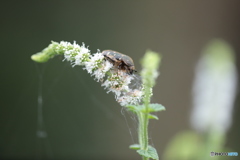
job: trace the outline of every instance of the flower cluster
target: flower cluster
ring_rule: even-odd
[[[134,79],[135,79],[133,75],[129,75],[124,71],[120,70],[110,62],[104,58],[104,57],[100,51],[92,55],[90,53],[90,49],[86,48],[84,43],[80,46],[74,42],[73,44],[72,44],[68,42],[61,41],[59,45],[56,48],[56,52],[60,53],[61,52],[65,53],[64,54],[65,60],[70,61],[73,67],[77,65],[86,66],[82,69],[88,70],[86,71],[93,76],[96,81],[101,82],[103,87],[108,90],[107,93],[112,92],[115,94],[116,101],[120,103],[120,105],[125,106],[129,104],[133,104],[136,105],[140,103],[143,97],[143,94],[142,87],[132,88],[131,89],[130,85]]]
[[[89,59],[90,55],[90,51],[87,47],[86,49],[84,42],[81,47],[75,42],[72,44],[68,42],[61,41],[59,45],[56,47],[55,51],[59,53],[62,53],[63,51],[65,59],[63,59],[71,62],[73,66],[78,65],[85,65],[85,61],[86,63]]]

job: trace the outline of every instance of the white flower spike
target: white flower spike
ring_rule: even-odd
[[[83,69],[87,70],[88,73],[92,75],[97,82],[102,82],[102,86],[106,89],[108,90],[107,93],[111,92],[115,94],[116,101],[120,103],[120,105],[125,106],[131,104],[136,105],[140,103],[143,97],[142,87],[140,87],[132,89],[129,87],[130,84],[134,78],[132,74],[129,74],[125,71],[121,70],[111,62],[105,58],[103,54],[99,51],[91,56],[90,51],[88,48],[86,48],[84,43],[80,46],[74,42],[73,44],[72,44],[68,42],[61,41],[59,45],[57,46],[56,50],[65,52],[64,53],[64,60],[70,61],[73,67],[77,65],[80,65],[85,67]]]

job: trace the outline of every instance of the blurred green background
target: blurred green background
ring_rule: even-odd
[[[141,158],[134,151],[129,149],[128,146],[137,142],[136,125],[129,114],[114,100],[114,94],[109,94],[80,67],[72,68],[68,62],[62,62],[62,57],[58,57],[44,64],[37,64],[30,60],[30,56],[46,47],[53,40],[58,42],[62,40],[71,42],[76,41],[80,44],[84,42],[94,54],[98,49],[102,50],[109,49],[115,50],[131,56],[135,62],[137,70],[141,70],[139,61],[147,49],[151,49],[162,54],[163,58],[160,69],[161,74],[153,91],[154,95],[151,101],[166,106],[167,111],[158,114],[159,120],[150,122],[150,144],[154,145],[161,157],[168,142],[180,131],[190,128],[190,114],[192,106],[191,93],[195,66],[200,56],[203,47],[213,38],[222,38],[232,45],[236,53],[236,59],[238,70],[240,69],[240,38],[239,0],[230,0],[194,1],[190,0],[182,1],[175,0],[171,1],[104,0],[55,1],[2,1],[0,6],[1,28],[1,71],[0,132],[0,159],[87,159],[98,159],[113,160],[127,159],[136,160]],[[240,153],[239,103],[239,88],[234,110],[233,124],[228,134],[226,146]],[[44,129],[47,133],[47,137],[41,139],[36,133],[39,128],[37,121],[38,109],[39,76],[43,77],[42,85]]]

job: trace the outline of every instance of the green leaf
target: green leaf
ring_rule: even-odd
[[[148,153],[152,156],[150,158],[158,160],[159,158],[157,152],[155,148],[151,146],[149,146],[148,151]]]
[[[147,151],[143,150],[137,150],[137,151],[141,156],[148,157],[149,159],[150,156]]]
[[[138,112],[139,110],[139,106],[133,105],[127,105],[126,108],[130,111],[134,112]]]
[[[149,107],[149,112],[154,112],[165,111],[166,110],[164,106],[160,104],[150,104]]]
[[[153,160],[158,160],[159,158],[158,157],[158,153],[157,155],[156,149],[150,146],[149,146],[148,150],[137,150],[137,151],[140,155],[145,157],[155,159]]]
[[[154,119],[158,120],[158,117],[154,115],[150,114],[148,116],[149,119]]]
[[[129,146],[130,149],[139,150],[140,149],[140,145],[138,144],[134,144]]]
[[[149,104],[148,110],[146,112],[146,107],[143,105],[138,106],[137,109],[138,110],[141,112],[148,113],[153,112],[157,112],[166,110],[164,106],[160,104]]]
[[[165,109],[165,107],[160,104],[149,104],[148,110],[146,112],[146,107],[143,105],[135,106],[137,105],[127,105],[126,108],[128,108],[129,111],[136,112],[142,112],[146,113],[155,112],[164,111]],[[151,116],[151,114],[149,118],[152,119],[159,119],[155,117],[157,116]]]

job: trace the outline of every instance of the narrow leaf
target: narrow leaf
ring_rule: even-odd
[[[140,145],[138,144],[134,144],[129,146],[130,149],[139,150],[140,149]]]
[[[148,110],[146,112],[146,107],[143,105],[138,106],[138,110],[145,113],[156,112],[162,111],[166,110],[164,106],[160,104],[149,104]]]
[[[158,117],[154,115],[150,114],[148,116],[149,119],[154,119],[158,120]]]

